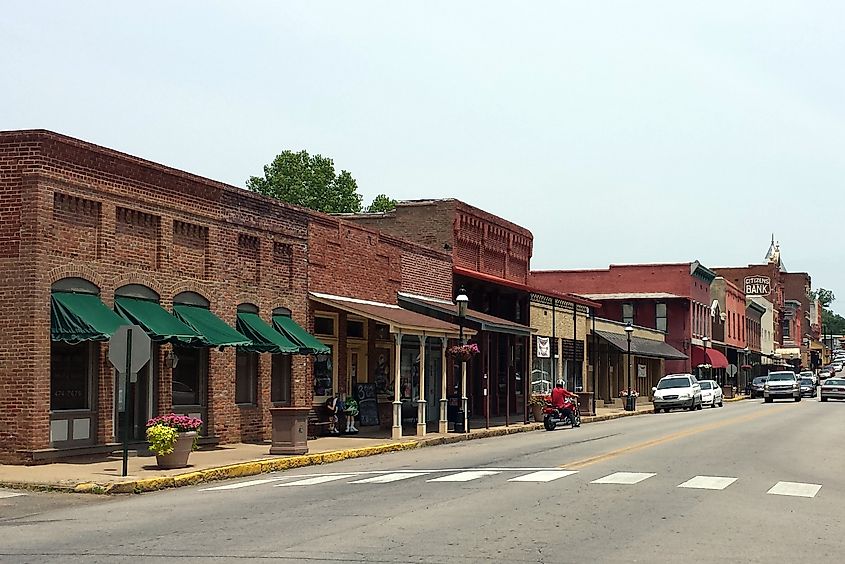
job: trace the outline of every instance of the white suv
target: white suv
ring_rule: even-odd
[[[673,408],[685,408],[691,411],[695,409],[702,409],[702,394],[700,385],[693,374],[671,374],[663,377],[653,389],[653,405],[656,413],[662,409],[667,412]]]

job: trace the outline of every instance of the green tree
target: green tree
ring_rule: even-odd
[[[349,213],[360,212],[362,208],[362,198],[357,189],[357,183],[350,173],[344,170],[336,174],[332,159],[317,155],[311,156],[304,150],[297,152],[285,150],[269,164],[264,166],[264,177],[253,176],[249,178],[246,184],[249,190],[289,203],[328,213]]]
[[[379,194],[374,199],[370,206],[366,209],[368,213],[386,212],[395,209],[398,202],[384,194]]]

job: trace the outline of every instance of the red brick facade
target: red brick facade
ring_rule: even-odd
[[[173,295],[190,290],[210,300],[211,310],[233,326],[239,303],[254,303],[266,320],[275,306],[289,308],[294,319],[307,327],[307,214],[252,193],[49,132],[0,132],[0,271],[0,322],[4,325],[0,343],[0,461],[30,460],[33,452],[50,448],[50,285],[67,277],[83,278],[97,286],[104,303],[111,307],[116,289],[128,284],[141,284],[159,294],[161,307],[170,310]],[[268,438],[269,420],[270,355],[263,355],[259,363],[259,393],[254,407],[234,404],[234,349],[208,350],[207,431],[222,441],[255,440]],[[104,344],[95,344],[98,360],[91,409],[95,424],[97,445],[114,441],[114,379]],[[156,356],[154,412],[170,411],[171,368],[164,358],[171,345],[162,345]],[[293,404],[308,404],[307,356],[293,357]]]

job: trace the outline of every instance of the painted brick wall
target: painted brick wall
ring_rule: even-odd
[[[170,310],[173,296],[183,291],[195,291],[210,300],[212,312],[234,325],[237,305],[246,301],[259,306],[262,317],[269,320],[272,309],[281,306],[290,309],[295,320],[307,327],[307,215],[302,211],[242,190],[74,139],[44,131],[0,132],[0,326],[0,461],[26,461],[15,451],[41,449],[49,447],[50,339],[50,286],[64,277],[80,276],[99,286],[103,301],[111,306],[116,288],[131,283],[144,284],[160,294],[162,307]],[[261,355],[259,405],[245,408],[234,404],[234,350],[209,351],[208,428],[224,442],[269,438],[269,403],[270,355]],[[98,437],[102,443],[112,436],[113,375],[105,359],[105,344],[101,348],[96,399]],[[310,405],[310,370],[307,356],[293,357],[293,396],[295,405]],[[170,410],[171,371],[164,361],[165,344],[158,360],[158,412]],[[247,267],[240,266],[246,254],[250,261]]]

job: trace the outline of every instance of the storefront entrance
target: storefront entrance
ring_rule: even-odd
[[[208,405],[207,400],[208,358],[208,348],[174,346],[173,350],[172,395],[173,412],[199,418],[205,423],[201,430],[201,435],[206,435],[209,426],[207,422]]]

